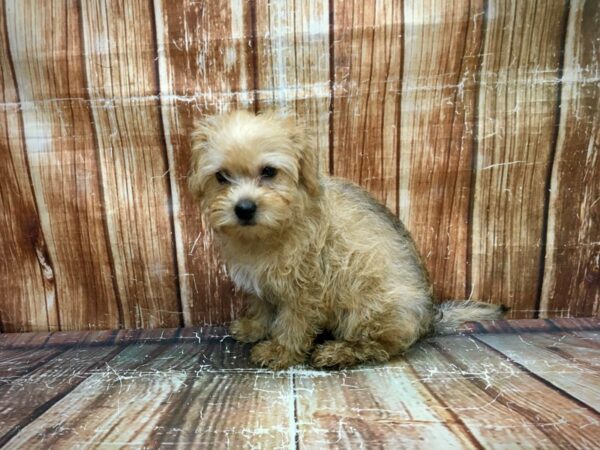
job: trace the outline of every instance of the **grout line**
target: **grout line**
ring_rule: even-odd
[[[97,128],[95,113],[95,108],[90,108],[88,113],[90,120],[90,128],[92,132],[94,143],[94,153],[97,172],[98,187],[100,196],[98,200],[102,214],[102,225],[107,255],[108,255],[110,267],[110,272],[118,315],[118,325],[122,330],[125,326],[124,309],[118,286],[118,278],[116,274],[115,259],[112,244],[108,227],[108,221],[106,203],[107,194],[105,188],[103,166],[101,162],[100,149],[100,141]],[[84,22],[82,0],[79,0],[77,5],[79,25],[79,30],[81,49],[81,66],[85,88],[84,91],[84,98],[91,103],[91,89],[89,79],[89,75],[85,59],[86,43],[83,23]]]
[[[543,208],[543,219],[540,244],[540,254],[538,266],[537,288],[536,293],[534,311],[534,318],[540,318],[544,279],[546,264],[545,265],[547,250],[548,226],[550,210],[552,179],[553,172],[555,167],[559,133],[561,122],[561,105],[563,80],[557,86],[555,115],[556,113],[555,126],[553,132],[551,149],[546,176],[544,193]],[[564,22],[561,37],[558,70],[558,79],[562,80],[564,72],[566,43],[570,11],[570,2],[566,1],[564,5],[563,18]]]
[[[396,217],[400,219],[401,215],[400,206],[401,202],[400,185],[400,174],[401,158],[402,154],[401,150],[402,128],[402,103],[403,95],[404,73],[404,64],[406,55],[405,48],[405,21],[404,0],[399,6],[400,10],[400,50],[399,73],[399,82],[397,98],[396,114],[397,116],[395,121],[396,129],[396,147],[394,150],[396,153],[395,187],[396,193],[396,209],[395,213]],[[392,21],[393,19],[393,12],[392,14]]]
[[[294,443],[295,450],[299,450],[300,446],[300,438],[298,428],[298,402],[296,386],[296,377],[293,368],[290,372],[290,378],[292,391],[293,407],[293,412],[291,434],[290,446]]]
[[[173,189],[175,168],[170,166],[169,161],[169,153],[168,149],[164,123],[165,116],[161,99],[161,86],[159,62],[160,58],[158,47],[158,35],[157,22],[159,19],[156,14],[156,9],[155,0],[150,0],[149,8],[153,18],[150,25],[153,39],[154,53],[153,69],[155,78],[155,92],[158,99],[156,103],[157,112],[159,117],[159,126],[160,144],[162,149],[161,154],[166,170],[168,181],[166,181],[166,193],[168,201],[168,211],[170,231],[172,236],[170,240],[171,244],[173,270],[174,274],[174,281],[176,298],[179,309],[179,326],[184,328],[185,324],[183,302],[181,290],[179,270],[179,265],[176,242],[178,238],[176,231],[175,220],[174,196],[177,191]]]
[[[250,11],[250,33],[251,51],[252,73],[253,104],[254,113],[258,113],[260,109],[259,100],[260,102],[258,87],[259,83],[258,66],[258,50],[257,27],[257,9],[256,0],[248,0],[248,7]]]
[[[328,133],[329,153],[329,165],[328,170],[330,175],[334,175],[334,95],[335,73],[335,56],[334,41],[335,37],[334,24],[334,0],[329,0],[329,48],[330,52],[329,59],[329,106],[328,111],[329,115],[328,119],[329,125]]]
[[[468,138],[468,119],[469,115],[465,92],[464,92],[468,77],[469,66],[465,62],[467,51],[472,50],[470,42],[474,41],[473,36],[476,32],[477,24],[474,18],[471,14],[474,10],[471,0],[468,0],[468,23],[465,29],[458,74],[456,81],[458,87],[454,90],[452,103],[453,107],[453,116],[450,131],[450,138],[444,147],[446,152],[450,155],[455,137],[456,125],[456,120],[460,113],[457,109],[457,99],[459,99],[462,109],[462,129],[459,135],[460,141],[459,153],[463,155],[465,138]],[[468,286],[467,282],[468,266],[468,238],[463,242],[457,242],[457,249],[461,245],[465,245],[465,273],[459,280],[457,275],[452,284],[453,293],[462,282],[464,284],[463,294],[466,299]],[[451,264],[446,263],[442,265],[441,275],[437,279],[441,280],[440,295],[447,289],[446,277],[450,271],[450,277],[458,273],[456,267],[459,263],[454,257]],[[450,217],[452,212],[458,208],[461,213],[461,191],[458,186],[460,177],[457,173],[452,183],[452,199],[450,203]],[[466,221],[467,233],[468,235],[468,219],[470,203],[467,197],[466,213],[463,217]],[[448,170],[446,165],[443,184],[445,184],[449,176]],[[474,97],[471,104],[471,113],[476,108],[476,101]],[[444,299],[443,295],[436,296],[434,287],[434,301]],[[471,128],[470,140],[472,144],[474,140],[473,133],[473,128]],[[473,146],[471,146],[468,157],[473,158]],[[443,205],[439,206],[440,217],[443,217]],[[450,236],[447,244],[449,249],[451,237]],[[463,167],[460,163],[461,157],[460,155],[458,167]],[[471,179],[469,175],[468,183],[470,188]],[[481,45],[481,38],[476,42]],[[477,53],[481,54],[481,46]],[[450,165],[450,158],[446,163]]]
[[[479,136],[479,131],[481,84],[481,78],[483,62],[487,39],[487,28],[489,17],[489,0],[484,0],[482,26],[480,42],[479,58],[477,66],[476,87],[474,103],[473,124],[473,140],[471,164],[469,195],[469,201],[467,217],[467,234],[466,269],[465,292],[465,298],[470,299],[474,290],[473,273],[473,245],[474,241],[473,230],[473,225],[475,205],[475,189],[477,181],[477,176],[478,154],[480,145]]]

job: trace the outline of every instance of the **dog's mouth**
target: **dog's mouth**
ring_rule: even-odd
[[[257,224],[255,219],[251,219],[247,220],[239,220],[238,223],[243,227],[249,227],[254,226]]]

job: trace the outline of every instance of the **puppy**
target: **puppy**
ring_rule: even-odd
[[[406,350],[424,335],[452,331],[463,321],[501,318],[502,307],[474,302],[451,302],[435,307],[430,283],[413,241],[403,224],[388,210],[357,185],[321,174],[317,148],[311,136],[292,119],[273,113],[255,114],[239,110],[226,115],[207,118],[197,123],[191,135],[192,156],[189,186],[214,232],[215,240],[233,283],[248,295],[247,314],[230,325],[231,335],[240,342],[255,343],[250,356],[254,363],[276,370],[304,362],[308,356],[315,367],[346,367],[367,361],[382,362]],[[335,338],[314,347],[315,337],[326,330]]]

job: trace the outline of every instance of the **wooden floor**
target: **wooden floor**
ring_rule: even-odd
[[[237,344],[219,328],[74,333],[0,334],[0,444],[7,448],[190,448],[407,448],[579,448],[600,448],[600,319],[561,319],[553,320],[496,322],[488,325],[473,324],[466,334],[434,338],[421,343],[404,356],[387,364],[342,371],[316,371],[303,366],[279,373],[253,368],[248,359],[248,347]]]

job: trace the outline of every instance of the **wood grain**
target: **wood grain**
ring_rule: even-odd
[[[600,312],[600,183],[600,89],[599,83],[600,63],[600,51],[597,43],[600,38],[600,4],[595,1],[576,1],[571,3],[568,21],[562,75],[560,121],[556,151],[551,177],[544,278],[540,309],[540,317],[565,316],[598,316]]]
[[[249,361],[248,352],[250,346],[243,346],[224,334],[216,335],[211,334],[211,329],[184,328],[180,329],[163,330],[165,335],[150,337],[145,329],[140,336],[130,341],[124,341],[123,337],[119,336],[119,341],[137,345],[130,345],[111,361],[111,368],[122,373],[133,370],[140,372],[151,372],[159,370],[190,371],[221,371],[232,372],[253,370],[257,368]]]
[[[211,448],[222,446],[225,442],[232,448],[293,448],[295,442],[294,391],[292,387],[292,377],[287,374],[256,373],[251,375],[247,374],[208,374],[192,379],[186,391],[181,393],[167,413],[161,417],[161,421],[150,438],[150,442],[174,442],[175,448],[188,448],[192,447]],[[180,408],[176,401],[181,402],[188,398],[184,408]]]
[[[92,118],[89,106],[84,100],[85,84],[83,75],[80,25],[76,1],[55,1],[40,3],[33,1],[8,1],[4,3],[9,42],[24,125],[25,146],[35,198],[39,212],[40,226],[31,227],[33,236],[43,235],[47,246],[47,255],[41,245],[36,253],[47,281],[54,280],[56,293],[55,299],[48,303],[50,321],[47,328],[113,328],[119,325],[118,307],[113,282],[107,241],[103,223],[100,182],[91,125]],[[58,312],[59,322],[54,319]]]
[[[19,97],[16,87],[16,81],[8,44],[7,23],[4,3],[0,9],[0,177],[0,233],[2,240],[0,247],[0,292],[8,293],[0,303],[0,331],[11,332],[57,329],[59,325],[53,270],[49,260],[47,247],[41,229],[40,220],[31,182],[24,140],[22,115],[19,110]]]
[[[487,7],[487,17],[480,73],[480,85],[478,97],[477,142],[473,188],[472,225],[470,244],[471,264],[470,277],[472,297],[512,307],[511,317],[533,317],[541,280],[542,244],[546,180],[553,150],[558,108],[559,75],[561,60],[561,46],[566,18],[564,0],[543,1],[490,1]]]
[[[438,299],[461,299],[467,297],[467,255],[470,190],[476,109],[477,79],[482,42],[484,21],[483,1],[465,2],[445,2],[441,0],[404,1],[403,34],[404,52],[402,74],[399,173],[399,215],[412,233],[433,281],[435,294]]]
[[[563,390],[600,413],[600,348],[592,343],[570,334],[558,333],[523,333],[518,335],[512,334],[496,334],[474,335],[480,340],[484,342],[535,374]],[[560,372],[555,369],[561,367]]]
[[[544,320],[534,319],[499,320],[480,322],[470,322],[462,326],[461,330],[469,331],[473,333],[513,333],[513,334],[533,332],[557,332],[562,331],[566,332],[585,331],[600,331],[600,318],[557,318]]]
[[[40,365],[42,365],[62,351],[61,349],[51,348],[34,348],[25,350],[0,350],[0,378],[4,382],[21,376],[33,370]]]
[[[316,371],[301,367],[277,373],[248,366],[248,346],[237,344],[224,334],[224,328],[201,328],[12,334],[0,334],[0,444],[7,448],[139,447],[278,448],[418,447],[442,448],[595,448],[600,436],[600,415],[590,402],[596,398],[600,336],[596,331],[508,332],[440,337],[421,342],[405,355],[385,364],[340,371]],[[537,320],[539,327],[529,320],[528,330],[543,329],[550,321]],[[586,402],[576,398],[588,392]],[[584,320],[580,330],[590,330]],[[522,362],[511,359],[524,354]],[[576,320],[568,319],[573,330]]]
[[[338,1],[333,1],[333,53],[332,58],[333,110],[331,129],[333,134],[332,163],[333,174],[349,179],[363,186],[394,213],[398,212],[397,178],[398,160],[399,93],[402,75],[402,11],[399,2],[373,1]]]
[[[420,345],[407,355],[407,359],[417,374],[432,393],[444,402],[448,409],[457,415],[483,448],[499,448],[508,444],[522,448],[586,448],[596,446],[600,431],[597,413],[548,386],[473,338],[457,336],[433,339]]]
[[[288,377],[276,377],[266,374],[247,375],[202,373],[198,375],[175,372],[141,373],[124,377],[117,373],[104,372],[92,375],[65,399],[57,403],[37,421],[26,427],[7,444],[6,448],[41,448],[38,436],[44,436],[44,445],[64,447],[122,445],[150,448],[165,446],[176,448],[202,447],[207,448],[279,448],[291,446],[290,422],[293,418],[293,399]]]
[[[328,0],[311,0],[304,2],[257,0],[256,5],[256,83],[258,106],[259,110],[270,109],[277,109],[295,113],[299,120],[313,132],[320,152],[323,172],[329,172],[329,107],[331,99],[330,79],[329,4]]]
[[[39,417],[43,412],[74,389],[87,378],[87,372],[103,365],[120,351],[120,347],[108,345],[90,346],[82,348],[72,348],[65,351],[54,350],[55,355],[47,355],[29,354],[27,362],[32,370],[27,370],[23,376],[0,377],[0,445],[7,443],[17,432]]]
[[[313,372],[301,373],[296,377],[297,407],[297,424],[300,448],[316,449],[327,448],[412,448],[417,442],[424,448],[477,448],[468,432],[445,411],[444,406],[424,388],[405,363],[400,362],[389,368],[384,367],[342,372]]]
[[[87,379],[65,399],[61,400],[43,414],[43,418],[25,427],[6,444],[6,448],[41,448],[48,445],[75,448],[86,446],[97,446],[100,442],[111,443],[110,436],[119,423],[124,427],[120,429],[117,442],[140,446],[141,442],[136,442],[135,438],[138,433],[144,435],[153,429],[163,410],[168,407],[167,401],[173,390],[181,387],[186,376],[182,374],[169,374],[169,376],[149,376],[146,382],[132,382],[130,377],[123,379],[108,373],[104,375],[94,375]],[[44,436],[43,444],[38,438]]]
[[[235,366],[239,351],[211,351],[210,346],[215,342],[204,338],[211,335],[196,329],[187,329],[181,333],[168,329],[163,337],[156,335],[151,338],[145,333],[139,336],[139,342],[132,344],[99,367],[65,398],[57,402],[35,421],[21,430],[5,448],[37,448],[41,445],[65,447],[121,445],[157,448],[163,445],[178,448],[197,446],[213,448],[222,446],[226,442],[233,448],[244,448],[260,446],[264,448],[288,447],[293,443],[294,397],[290,375],[266,373],[237,366],[238,373],[215,371],[206,362],[215,353],[226,359],[225,368]]]
[[[33,332],[29,333],[0,333],[0,350],[9,350],[15,348],[22,349],[26,348],[33,349],[37,349],[43,346],[48,341],[52,334],[47,332]]]
[[[240,297],[232,295],[233,288],[212,246],[212,236],[207,224],[201,220],[198,206],[187,190],[186,177],[189,169],[190,147],[188,135],[191,130],[194,118],[239,107],[250,107],[254,100],[252,63],[253,59],[252,34],[253,21],[249,3],[240,1],[199,1],[166,2],[156,0],[154,13],[156,22],[162,122],[164,129],[170,174],[176,249],[184,324],[215,324],[230,321],[239,309]]]
[[[127,328],[138,327],[172,327],[180,325],[181,314],[176,283],[176,271],[170,215],[169,169],[164,146],[158,97],[158,82],[155,64],[155,41],[151,3],[145,0],[122,2],[98,0],[81,2],[81,14],[85,71],[97,148],[104,208],[113,267],[123,314],[122,325]]]

